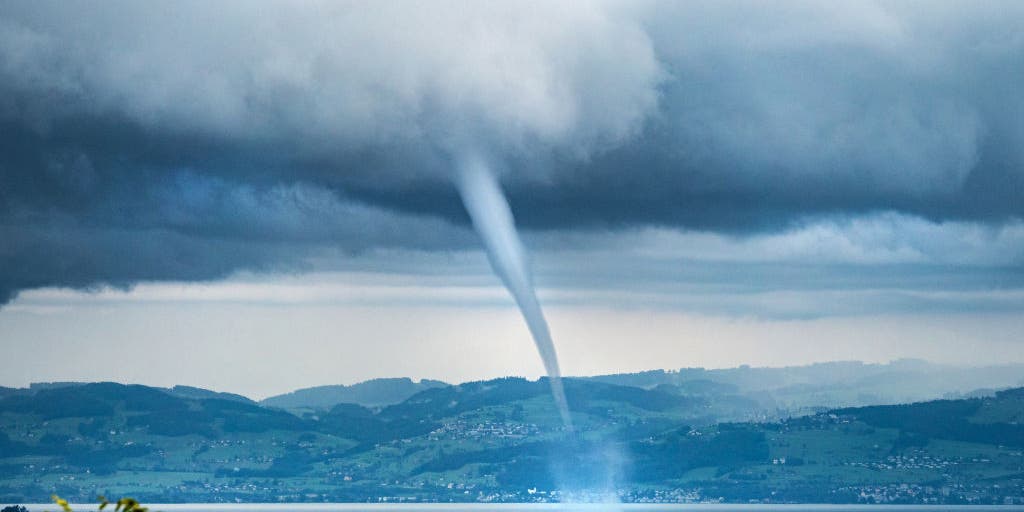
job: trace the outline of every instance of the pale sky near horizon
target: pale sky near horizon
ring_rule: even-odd
[[[63,380],[108,380],[164,386],[183,384],[238,393],[257,399],[315,385],[350,384],[371,378],[403,376],[459,382],[513,375],[537,378],[544,370],[516,309],[497,282],[452,286],[354,274],[335,273],[236,280],[207,284],[146,284],[130,292],[107,290],[95,293],[56,290],[30,291],[0,312],[0,333],[11,342],[0,345],[0,359],[12,361],[0,377],[0,386],[24,386],[31,382]],[[1024,316],[1015,313],[957,314],[876,313],[808,318],[777,318],[689,312],[672,308],[631,307],[608,300],[567,299],[542,290],[541,296],[553,304],[546,309],[566,375],[587,375],[685,367],[784,366],[839,360],[886,362],[901,358],[918,358],[951,365],[980,365],[1024,362],[1018,333],[1024,332]],[[629,301],[629,293],[620,293],[615,301]]]
[[[463,381],[512,374],[539,376],[541,365],[511,300],[494,275],[454,182],[467,161],[494,175],[514,213],[566,375],[691,366],[782,365],[841,359],[886,361],[903,356],[966,365],[1024,360],[1024,2],[818,2],[752,3],[741,1],[390,2],[110,1],[91,3],[0,1],[0,361],[0,386],[56,379],[116,379],[162,385],[181,383],[262,396],[306,386],[397,375]]]

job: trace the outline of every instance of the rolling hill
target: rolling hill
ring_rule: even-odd
[[[425,379],[416,382],[408,378],[380,378],[366,381],[351,385],[327,385],[301,389],[285,394],[270,397],[261,401],[261,405],[299,411],[309,411],[321,409],[328,409],[340,403],[356,404],[367,407],[380,407],[399,403],[421,391],[429,389],[448,386],[448,384],[440,381]]]
[[[1020,499],[1024,482],[1024,388],[1008,390],[987,397],[837,409],[774,421],[708,421],[740,406],[719,404],[716,393],[737,390],[701,383],[689,394],[675,386],[633,387],[580,378],[565,381],[577,429],[570,433],[561,425],[545,381],[508,378],[424,389],[400,403],[374,408],[341,403],[312,415],[303,416],[214,393],[107,383],[46,387],[0,397],[0,502],[41,501],[52,493],[87,501],[97,494],[130,495],[149,501],[359,501],[383,499],[429,501],[537,501],[595,499],[612,491],[625,501],[719,501],[939,503],[1005,503]]]

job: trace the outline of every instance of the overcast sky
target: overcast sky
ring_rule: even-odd
[[[804,363],[817,360],[916,357],[959,364],[1024,360],[1024,2],[759,3],[755,2],[426,2],[422,3],[106,2],[95,4],[40,1],[0,4],[0,358],[7,362],[0,386],[59,379],[110,379],[162,384],[188,383],[262,396],[303,386],[399,375],[460,380],[543,371],[525,328],[489,266],[453,184],[453,163],[467,153],[483,155],[499,176],[536,269],[535,277],[567,375],[666,367]]]

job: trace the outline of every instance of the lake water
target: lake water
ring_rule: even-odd
[[[286,504],[157,504],[149,506],[152,511],[171,512],[393,512],[611,512],[850,512],[1024,512],[1024,506],[982,505],[831,505],[717,504],[444,504],[318,504],[314,503]],[[52,504],[25,505],[32,512],[59,512],[59,508]],[[72,505],[76,512],[96,511],[96,504]]]

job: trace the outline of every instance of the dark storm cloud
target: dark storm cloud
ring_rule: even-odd
[[[0,9],[0,302],[22,289],[43,286],[126,285],[139,280],[217,278],[239,269],[300,268],[323,247],[354,251],[384,247],[438,250],[474,245],[449,175],[452,156],[466,147],[493,156],[521,224],[541,231],[662,226],[748,234],[779,230],[814,216],[854,216],[889,210],[939,221],[954,220],[994,225],[1024,216],[1024,24],[1024,4],[909,3],[767,6],[755,3],[371,4],[161,3],[9,3]]]

